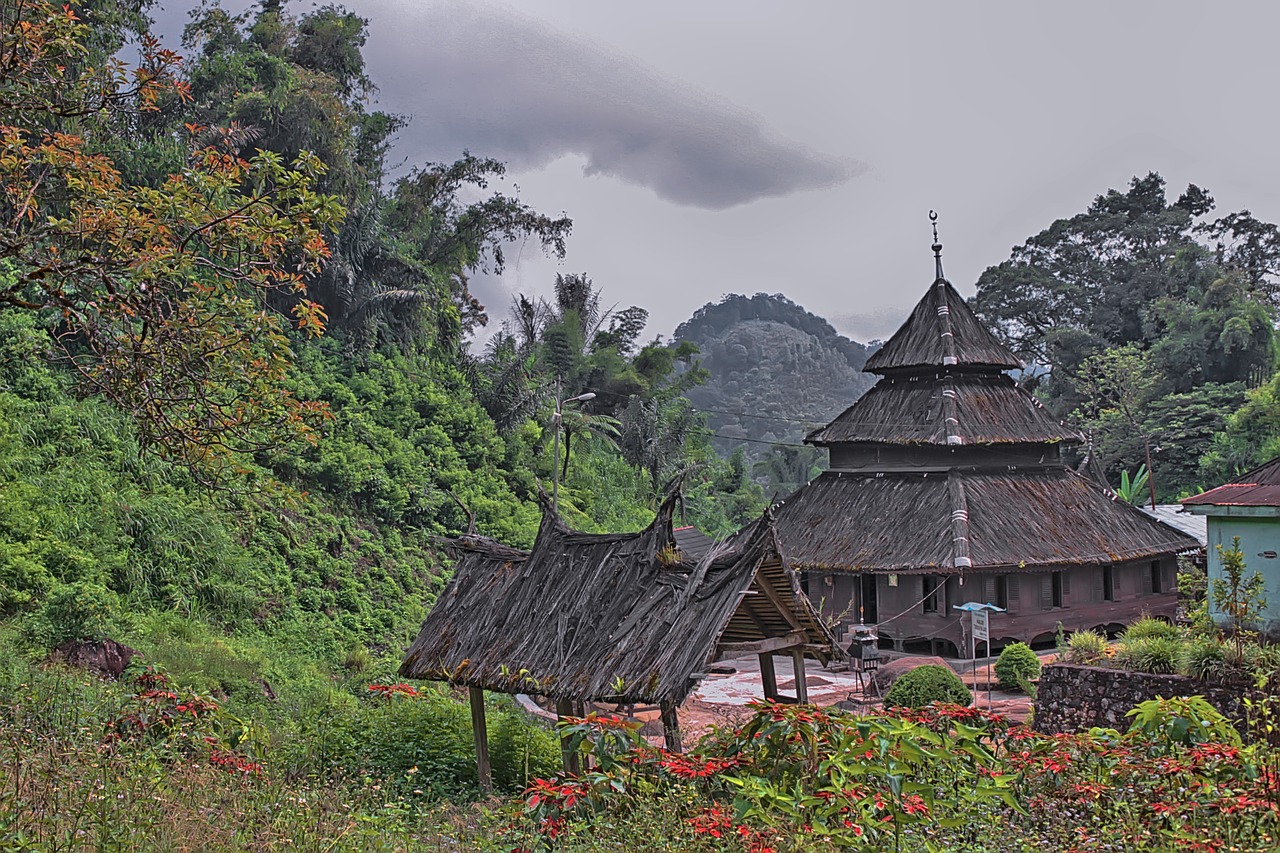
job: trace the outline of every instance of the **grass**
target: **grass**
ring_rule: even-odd
[[[0,851],[160,850],[165,851],[426,851],[629,853],[636,850],[801,853],[845,849],[1025,851],[1076,843],[1079,850],[1103,850],[1125,838],[1144,838],[1150,849],[1181,849],[1197,837],[1213,837],[1244,851],[1269,849],[1280,815],[1280,759],[1272,748],[1167,739],[1181,706],[1149,702],[1142,731],[1053,737],[1034,734],[980,711],[952,705],[864,718],[799,706],[764,705],[743,729],[714,732],[692,756],[673,756],[627,738],[604,739],[625,723],[583,721],[598,767],[579,779],[555,780],[559,740],[495,697],[490,701],[490,735],[501,792],[486,799],[475,788],[466,706],[445,690],[353,691],[334,686],[327,703],[296,717],[242,718],[208,696],[145,668],[120,684],[13,655],[0,662]]]
[[[256,659],[227,643],[200,644],[197,630],[190,631],[164,658],[169,664],[200,667],[191,679],[171,679],[154,668],[131,669],[130,678],[118,684],[60,665],[9,655],[0,664],[0,850],[274,850],[489,850],[496,820],[479,807],[468,709],[445,689],[423,688],[412,698],[382,698],[361,682],[314,682],[297,677],[281,680],[283,695],[276,701],[219,701],[209,688],[226,685],[229,671],[247,682],[257,677]],[[496,780],[506,795],[521,792],[533,776],[551,773],[560,761],[556,735],[512,708],[505,696],[490,698],[489,719]],[[0,626],[0,642],[14,642],[16,629]],[[242,654],[256,665],[241,668]]]

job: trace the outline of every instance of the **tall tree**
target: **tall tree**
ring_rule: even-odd
[[[1144,349],[1167,336],[1166,325],[1177,312],[1177,303],[1194,306],[1206,298],[1214,282],[1232,271],[1221,263],[1244,254],[1216,253],[1195,239],[1208,224],[1200,220],[1214,208],[1210,194],[1192,184],[1172,205],[1166,200],[1164,179],[1153,173],[1133,180],[1126,192],[1111,190],[1097,197],[1086,212],[1056,222],[1014,250],[1009,260],[985,271],[979,280],[975,308],[1026,362],[1051,374],[1059,368],[1070,374],[1094,351],[1135,342]],[[1256,288],[1257,275],[1238,277],[1240,298],[1256,302],[1266,296]],[[1238,312],[1251,310],[1238,299],[1231,306]],[[1216,376],[1213,381],[1229,381],[1238,377]],[[1257,358],[1256,346],[1246,358]]]
[[[452,164],[427,164],[396,183],[387,202],[386,226],[398,236],[404,255],[430,274],[436,297],[453,308],[452,325],[444,329],[447,344],[460,345],[466,334],[489,321],[485,309],[468,289],[469,277],[477,272],[500,274],[506,267],[506,247],[513,242],[534,238],[548,255],[563,260],[572,222],[565,214],[555,218],[538,212],[515,197],[496,191],[479,201],[467,202],[462,199],[488,189],[491,182],[504,178],[506,167],[501,162],[466,154]]]
[[[188,462],[199,475],[215,479],[234,465],[238,454],[312,434],[323,408],[297,399],[287,387],[292,359],[283,318],[266,305],[269,294],[292,292],[297,327],[311,334],[324,330],[324,314],[305,297],[305,278],[328,251],[318,229],[336,222],[342,208],[311,187],[324,165],[304,154],[290,165],[265,152],[248,161],[218,148],[192,148],[183,167],[156,188],[128,184],[109,157],[91,152],[95,135],[111,132],[103,114],[150,111],[167,92],[185,96],[186,88],[172,76],[178,57],[147,41],[142,64],[128,83],[119,67],[107,74],[78,65],[89,30],[70,9],[36,0],[0,11],[0,68],[0,182],[0,259],[9,261],[9,273],[0,285],[0,305],[43,313],[53,323],[65,357],[86,383],[132,413],[146,442]],[[74,120],[80,133],[48,129],[62,120]]]
[[[1214,202],[1209,193],[1193,184],[1170,204],[1160,175],[1133,178],[1126,192],[1111,190],[1097,197],[1085,212],[1058,221],[1014,250],[1009,260],[982,273],[974,303],[979,313],[1031,367],[1026,380],[1061,417],[1076,413],[1098,433],[1100,456],[1114,466],[1145,462],[1145,446],[1156,446],[1154,480],[1164,497],[1174,497],[1196,483],[1198,462],[1211,440],[1213,424],[1222,422],[1204,407],[1234,404],[1245,385],[1274,370],[1277,275],[1280,265],[1280,231],[1243,211],[1211,220]],[[1123,404],[1138,380],[1145,384],[1137,404]],[[1163,411],[1177,426],[1158,424],[1151,415]]]

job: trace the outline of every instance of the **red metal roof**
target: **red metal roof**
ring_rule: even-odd
[[[1230,482],[1180,502],[1185,505],[1250,506],[1257,507],[1280,507],[1280,456]]]

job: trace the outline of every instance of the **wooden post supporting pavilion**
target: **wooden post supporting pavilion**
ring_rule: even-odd
[[[665,746],[669,752],[679,753],[683,751],[682,740],[679,725],[677,706],[673,703],[663,702],[661,706],[661,720],[664,732]]]
[[[807,690],[806,671],[803,653],[801,649],[797,648],[792,651],[792,657],[797,704],[807,704],[809,700]]]
[[[477,687],[470,687],[469,692],[471,716],[476,750],[477,770],[480,787],[485,794],[492,792],[492,781],[491,766],[488,745],[486,719],[483,690]]]
[[[562,737],[561,742],[562,755],[565,772],[575,774],[581,774],[581,762],[576,750],[570,748],[568,740]],[[574,716],[575,704],[572,700],[564,699],[556,699],[556,712],[559,721],[568,716]]]
[[[772,701],[778,701],[778,690],[772,653],[768,652],[759,654],[759,660],[763,690],[766,699]]]

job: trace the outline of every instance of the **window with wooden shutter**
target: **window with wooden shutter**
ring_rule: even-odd
[[[1104,588],[1104,575],[1107,570],[1107,566],[1094,571],[1093,580],[1092,601],[1100,601],[1104,600],[1105,589]]]
[[[1017,576],[1009,576],[1006,582],[1006,601],[1003,606],[1010,610],[1019,610],[1021,602],[1020,585],[1020,578]]]
[[[996,580],[994,576],[983,577],[982,586],[983,603],[995,603],[996,595]]]
[[[937,577],[925,574],[922,578],[922,608],[924,613],[936,613],[938,610],[938,598],[939,580]]]
[[[1155,591],[1154,586],[1154,579],[1151,571],[1147,571],[1145,572],[1141,572],[1141,592],[1145,595],[1150,595]]]
[[[1118,591],[1117,576],[1113,566],[1102,566],[1100,581],[1101,593],[1098,600],[1115,601],[1118,599]]]
[[[1053,598],[1054,588],[1054,576],[1046,574],[1041,576],[1040,581],[1040,606],[1042,610],[1049,610],[1053,608],[1054,604]]]
[[[1064,598],[1064,602],[1062,606],[1065,606],[1065,598],[1070,595],[1070,580],[1071,574],[1067,571],[1059,573],[1061,578],[1062,590]]]

